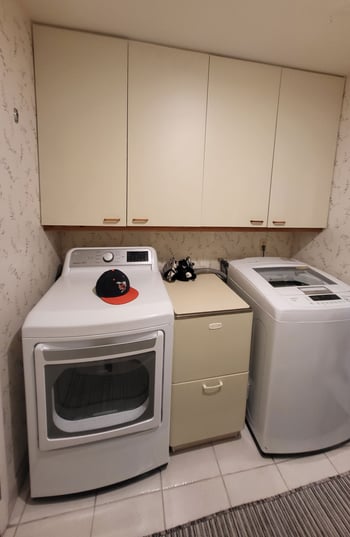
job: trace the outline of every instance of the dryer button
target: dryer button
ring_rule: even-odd
[[[103,256],[103,260],[108,263],[110,263],[114,258],[114,254],[111,252],[106,252]]]

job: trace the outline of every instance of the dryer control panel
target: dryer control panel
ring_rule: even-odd
[[[157,264],[157,257],[153,248],[147,247],[112,247],[110,248],[79,248],[70,250],[67,255],[65,261],[65,268],[70,271],[75,269],[87,267],[116,267],[139,266],[150,269],[158,269]]]

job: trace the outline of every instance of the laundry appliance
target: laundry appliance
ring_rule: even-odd
[[[166,464],[169,457],[169,429],[173,326],[173,309],[160,274],[155,250],[150,247],[113,247],[109,248],[78,248],[70,250],[65,257],[62,274],[28,315],[22,328],[30,472],[30,488],[32,497],[59,495],[93,489],[125,480]]]
[[[247,422],[262,452],[277,454],[291,454],[322,450],[339,444],[350,439],[350,286],[324,272],[294,259],[260,257],[230,261],[228,269],[228,283],[253,308],[253,325],[249,380],[249,391],[247,407]]]

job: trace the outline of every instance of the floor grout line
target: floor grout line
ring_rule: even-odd
[[[90,533],[90,537],[92,537],[93,534],[94,524],[95,513],[97,500],[97,494],[96,492],[94,499],[94,503],[92,509],[93,510],[91,524]]]
[[[163,478],[162,471],[160,471],[160,476],[161,494],[162,500],[163,518],[164,530],[168,529],[167,528],[166,516],[165,507],[164,491],[163,484]]]
[[[275,463],[275,465],[280,476],[288,491],[291,490],[283,475],[281,472],[280,468],[279,467],[278,463]]]
[[[326,452],[325,454],[327,459],[330,463],[337,473],[338,476],[340,473],[336,467],[335,465],[330,458]]]
[[[19,524],[17,524],[17,530],[19,526],[24,526],[46,520],[54,518],[58,518],[63,517],[67,515],[73,515],[76,513],[92,510],[93,508],[91,505],[90,507],[86,507],[58,513],[26,521]],[[16,526],[8,526],[8,528],[12,528]]]

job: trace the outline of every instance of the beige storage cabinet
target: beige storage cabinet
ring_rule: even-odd
[[[322,228],[327,226],[330,193],[333,174],[338,128],[344,88],[344,78],[340,77],[290,69],[283,69],[282,73],[277,122],[268,222],[269,227],[307,228],[311,227]]]
[[[41,223],[47,225],[126,226],[126,169],[127,145],[127,41],[105,36],[38,25],[33,25],[38,131],[41,210]]]
[[[202,226],[221,226],[287,228],[321,228],[327,226],[330,192],[333,173],[338,128],[344,88],[344,77],[328,75],[211,56],[210,60],[202,217]]]
[[[128,92],[128,226],[199,226],[200,222],[204,151],[208,69],[209,55],[148,44],[130,42],[129,47]]]
[[[276,124],[281,72],[281,68],[257,63],[212,56],[210,60],[204,176],[202,218],[202,226],[227,226],[252,227],[267,226],[267,219]]]
[[[37,25],[33,26],[38,132],[41,210],[41,224],[59,226],[195,227],[326,228],[339,120],[344,86],[343,77],[261,64],[83,32]]]
[[[167,289],[173,304],[175,317],[170,446],[174,449],[209,440],[236,434],[243,428],[245,415],[252,320],[252,313],[249,306],[214,274],[201,274],[193,281],[167,283]]]

